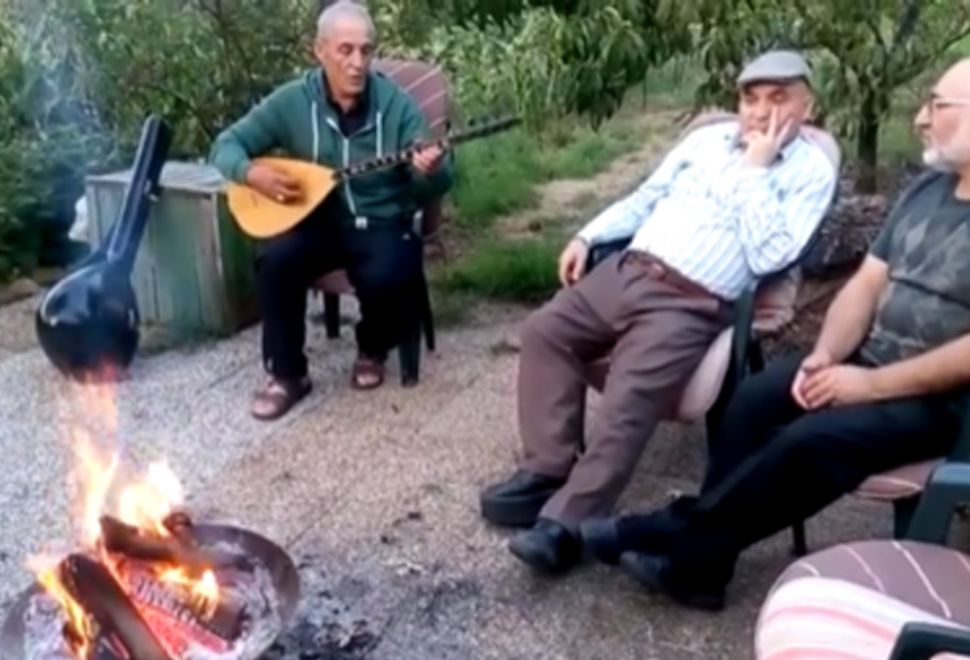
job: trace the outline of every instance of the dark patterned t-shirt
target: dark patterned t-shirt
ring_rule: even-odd
[[[957,178],[953,175],[933,172],[922,176],[905,191],[888,218],[885,226],[870,248],[870,253],[889,264],[889,282],[878,303],[873,326],[861,349],[862,358],[880,365],[906,359],[925,352],[970,332],[970,202],[958,200],[954,195]]]

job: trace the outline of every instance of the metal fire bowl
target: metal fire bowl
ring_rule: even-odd
[[[298,572],[289,555],[275,543],[258,534],[238,527],[210,524],[198,524],[193,526],[193,534],[198,543],[204,547],[226,542],[240,548],[245,555],[261,563],[271,574],[278,599],[282,626],[280,632],[284,630],[294,613],[300,598],[300,584]],[[41,587],[35,583],[20,595],[9,612],[0,632],[0,660],[27,660],[24,654],[24,616],[31,599],[41,591]],[[260,653],[267,651],[268,645],[266,649],[259,649]]]

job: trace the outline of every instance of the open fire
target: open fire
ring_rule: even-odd
[[[74,497],[73,534],[69,551],[32,556],[27,563],[41,589],[25,594],[12,622],[5,626],[0,658],[70,658],[78,660],[185,660],[197,658],[237,659],[255,657],[276,637],[300,590],[294,568],[285,553],[267,540],[235,527],[196,526],[184,509],[184,493],[179,479],[165,463],[153,463],[143,474],[127,476],[120,453],[80,426],[71,429]],[[83,387],[86,414],[94,413],[102,433],[115,438],[114,392],[109,386],[97,388]],[[11,655],[11,632],[17,629],[19,652]]]

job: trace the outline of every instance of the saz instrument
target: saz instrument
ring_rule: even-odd
[[[120,214],[100,247],[51,288],[35,313],[35,328],[41,347],[54,366],[65,375],[76,380],[111,380],[121,376],[133,358],[139,342],[140,315],[130,278],[135,257],[149,218],[151,205],[159,193],[161,172],[172,140],[172,130],[157,116],[150,116],[144,123],[138,148]]]
[[[314,211],[340,183],[357,176],[407,163],[417,150],[436,145],[442,148],[501,132],[520,123],[520,118],[510,117],[493,120],[472,122],[465,128],[431,142],[426,142],[395,153],[338,169],[332,169],[316,163],[281,157],[261,157],[252,160],[253,164],[264,164],[289,175],[300,184],[302,194],[300,199],[289,203],[282,203],[265,195],[246,185],[229,181],[225,188],[229,208],[238,225],[249,236],[262,239],[279,235],[291,229]]]

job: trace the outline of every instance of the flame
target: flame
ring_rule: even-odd
[[[91,642],[94,638],[94,632],[89,618],[83,609],[63,586],[57,573],[58,560],[48,556],[35,556],[28,558],[28,567],[35,573],[37,581],[45,590],[59,605],[67,618],[69,627],[75,634],[77,647],[73,649],[79,658],[87,658]]]
[[[152,531],[164,537],[170,534],[163,523],[164,519],[183,502],[183,493],[180,481],[166,463],[160,462],[150,464],[145,481],[130,485],[121,492],[119,499],[119,518],[127,524]]]
[[[199,609],[207,616],[211,616],[219,602],[220,590],[215,574],[212,570],[205,570],[200,578],[195,579],[182,567],[174,567],[163,571],[159,575],[160,580],[188,588]]]
[[[94,547],[101,535],[99,519],[107,500],[111,486],[116,476],[118,465],[117,453],[108,458],[98,451],[88,435],[80,431],[75,431],[74,436],[75,453],[77,458],[76,479],[80,494],[81,512],[79,516],[81,527],[81,543],[86,547]]]
[[[100,543],[101,533],[100,518],[107,513],[147,533],[163,536],[171,536],[163,521],[184,502],[183,487],[173,470],[163,461],[150,464],[145,474],[136,479],[121,479],[119,475],[120,457],[118,451],[105,449],[104,445],[115,440],[117,429],[117,410],[114,387],[88,384],[77,390],[77,407],[68,431],[75,459],[71,482],[76,489],[74,521],[77,526],[77,545],[96,556],[118,580],[119,565]],[[59,579],[58,566],[62,557],[38,556],[27,561],[38,582],[62,608],[77,639],[74,650],[79,658],[86,658],[94,638],[93,624],[80,604],[74,600]],[[219,601],[220,589],[214,572],[206,569],[201,576],[191,575],[184,567],[157,568],[159,579],[179,585],[190,593],[198,607],[211,615]]]

